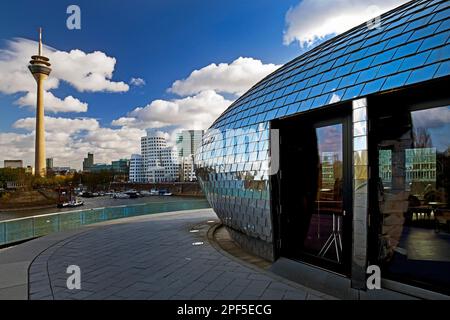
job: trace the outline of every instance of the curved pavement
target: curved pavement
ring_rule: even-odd
[[[205,233],[212,221],[218,219],[211,209],[143,216],[112,221],[73,235],[53,244],[35,258],[29,269],[29,299],[36,299],[270,299],[320,299],[328,296],[290,282],[281,280],[267,271],[251,268],[221,253],[208,243]],[[70,275],[65,272],[69,265],[78,265],[81,271],[81,290],[69,290],[65,284]],[[190,232],[193,227],[200,232]]]

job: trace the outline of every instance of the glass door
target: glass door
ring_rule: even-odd
[[[348,274],[350,264],[351,242],[351,215],[348,208],[351,201],[351,166],[349,154],[349,121],[348,117],[334,118],[325,122],[304,117],[287,121],[281,123],[280,172],[277,184],[279,191],[279,238],[281,242],[280,246],[282,255],[326,268],[344,274]]]
[[[343,124],[340,123],[331,125],[318,127],[315,128],[315,134],[317,142],[317,157],[318,161],[317,174],[317,188],[315,195],[313,210],[307,235],[303,245],[305,252],[314,256],[334,262],[339,264],[343,262],[343,220],[346,213],[344,209],[343,181],[344,179]]]

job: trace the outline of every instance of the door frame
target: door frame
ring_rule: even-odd
[[[270,181],[272,204],[272,218],[274,229],[274,245],[275,257],[284,257],[295,260],[347,276],[351,274],[352,249],[353,227],[352,215],[353,207],[353,157],[352,114],[351,104],[346,104],[338,107],[334,105],[333,110],[318,110],[313,112],[276,119],[271,121],[270,126],[271,129],[280,129],[279,137],[280,149],[280,169],[276,174],[272,175]],[[283,229],[284,217],[286,213],[281,210],[283,206],[282,188],[283,164],[283,148],[282,146],[283,134],[282,128],[291,121],[301,123],[308,123],[315,130],[321,127],[337,124],[342,124],[343,180],[343,209],[347,212],[342,225],[343,229],[342,238],[343,245],[342,256],[343,263],[339,263],[317,257],[306,253],[296,256],[290,255],[288,250],[289,246],[284,243]]]

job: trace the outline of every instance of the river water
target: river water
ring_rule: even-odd
[[[145,203],[154,203],[161,202],[159,203],[174,202],[182,202],[192,200],[201,200],[205,198],[181,196],[153,196],[131,199],[113,199],[108,196],[101,196],[103,197],[89,198],[78,198],[84,202],[84,205],[76,208],[56,208],[56,207],[40,209],[11,211],[5,212],[0,211],[0,221],[45,214],[88,209],[126,205],[131,205]]]

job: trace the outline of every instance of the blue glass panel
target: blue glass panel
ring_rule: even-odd
[[[411,31],[405,34],[402,34],[389,40],[387,45],[386,48],[390,48],[395,47],[402,44],[407,42],[412,33]]]
[[[449,35],[449,33],[447,32],[443,32],[445,33],[438,34],[430,38],[425,39],[419,49],[421,51],[422,51],[435,47],[445,44],[446,41]]]
[[[333,67],[337,67],[343,65],[349,57],[349,55],[344,55],[346,56],[343,56],[337,59],[334,65],[333,66]]]
[[[354,63],[349,63],[351,64],[347,64],[339,68],[338,69],[336,72],[335,77],[339,77],[347,74],[350,73],[350,72],[354,65]],[[331,80],[331,78],[326,79],[329,80]]]
[[[363,87],[363,84],[359,84],[361,85],[358,85],[348,88],[345,93],[342,99],[343,100],[352,99],[358,96],[359,96],[360,93]]]
[[[314,99],[312,97],[311,99],[305,100],[301,102],[301,104],[300,108],[303,110],[308,110],[311,106]]]
[[[408,55],[416,53],[418,49],[422,42],[422,40],[420,40],[415,42],[409,43],[397,49],[397,50],[393,58],[394,59],[400,58]]]
[[[359,76],[356,82],[359,83],[368,81],[374,79],[376,74],[377,74],[378,70],[381,67],[377,66],[366,70],[359,73]]]
[[[431,63],[443,60],[449,59],[450,57],[450,45],[446,45],[446,46],[434,49],[431,53],[427,60],[427,63]]]
[[[362,49],[359,51],[352,53],[347,61],[348,63],[351,62],[358,60],[364,57],[365,57],[365,53],[367,50],[367,48],[363,49]]]
[[[288,96],[287,97],[284,103],[285,104],[289,104],[295,101],[295,99],[297,95],[297,93],[294,93]]]
[[[353,85],[356,81],[359,75],[359,73],[355,73],[347,76],[343,77],[339,85],[339,88],[341,88]]]
[[[349,53],[354,51],[358,49],[362,46],[362,42],[358,42],[360,43],[356,43],[352,45],[348,46],[344,53]]]
[[[440,22],[438,22],[424,28],[419,29],[415,31],[414,32],[410,39],[410,41],[418,39],[424,37],[428,36],[434,33],[434,32],[440,24]]]
[[[381,65],[381,66],[376,76],[379,77],[385,76],[391,74],[396,73],[401,64],[403,60],[404,59],[399,59],[386,64]]]
[[[338,87],[338,85],[341,80],[340,78],[338,79],[337,79],[330,81],[326,83],[323,91],[324,93],[327,92],[334,90]]]
[[[289,115],[293,114],[297,112],[298,108],[300,105],[300,103],[295,103],[290,105],[289,104],[288,110],[286,114],[287,115]]]
[[[345,90],[339,90],[330,94],[329,97],[327,104],[329,104],[336,103],[341,101],[344,94]]]
[[[397,36],[402,33],[402,32],[406,27],[407,26],[403,25],[396,28],[394,28],[384,33],[383,38],[382,36],[381,40],[384,40]]]
[[[317,108],[322,106],[326,104],[328,100],[329,94],[325,94],[315,98],[313,102],[312,101],[311,109],[313,108]]]
[[[327,62],[320,67],[319,72],[321,73],[330,69],[331,69],[332,66],[335,61],[334,60],[332,61]]]
[[[372,63],[372,66],[389,61],[395,53],[395,51],[398,49],[392,49],[387,51],[386,51],[376,56]]]
[[[368,48],[367,53],[366,51],[366,56],[370,56],[371,55],[382,51],[386,45],[388,43],[385,41],[380,43],[379,43],[372,46]]]
[[[324,73],[323,74],[320,80],[320,82],[324,82],[334,78],[338,76],[336,74],[337,70],[338,69],[333,69]]]
[[[323,89],[325,86],[324,82],[323,84],[318,85],[314,87],[312,87],[311,91],[309,95],[309,96],[313,97],[321,94],[323,90]]]
[[[418,28],[418,27],[426,25],[431,19],[432,17],[432,15],[431,15],[424,17],[411,22],[405,29],[405,32],[410,30]]]
[[[406,82],[406,84],[409,84],[427,80],[432,78],[437,69],[438,65],[434,64],[429,66],[414,70]]]
[[[317,75],[311,78],[310,79],[307,84],[308,88],[310,86],[313,86],[317,84],[322,75],[320,74]]]
[[[310,90],[311,92],[311,88],[308,88],[299,92],[296,98],[296,101],[300,101],[306,99],[309,95]]]
[[[412,69],[420,67],[424,65],[431,51],[427,51],[404,59],[398,71],[403,71],[408,69]]]
[[[382,36],[382,34],[379,34],[377,35],[367,39],[364,44],[364,47],[368,47],[373,44],[379,42]]]
[[[277,114],[276,113],[276,118],[284,116],[287,112],[288,110],[288,106],[284,106],[286,107],[279,108]]]
[[[381,87],[385,81],[385,78],[380,78],[382,79],[379,79],[366,83],[362,91],[361,90],[361,95],[365,95],[379,91],[381,88]]]
[[[448,18],[450,15],[450,9],[447,9],[436,13],[433,17],[431,21],[432,22],[438,21],[444,19],[448,19]]]
[[[434,78],[446,76],[450,75],[450,61],[446,61],[446,62],[441,63],[435,75],[434,74]]]
[[[306,81],[301,81],[295,84],[294,92],[295,91],[296,91],[300,90],[304,88],[306,84]]]
[[[436,33],[437,33],[448,30],[449,28],[450,30],[450,19],[448,20],[446,20],[441,23],[439,27],[436,31]]]
[[[374,57],[369,57],[367,58],[366,58],[357,62],[355,65],[355,66],[352,71],[353,72],[355,72],[369,67],[374,59]]]

